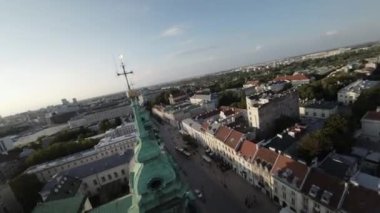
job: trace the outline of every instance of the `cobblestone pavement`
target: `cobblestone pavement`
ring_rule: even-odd
[[[193,155],[188,159],[182,154],[175,150],[175,145],[182,145],[183,143],[181,136],[172,126],[164,125],[160,127],[160,135],[164,143],[167,150],[172,156],[178,165],[183,179],[189,184],[191,189],[199,189],[204,192],[205,201],[197,201],[199,207],[202,212],[209,213],[217,212],[220,213],[257,212],[274,213],[279,211],[279,208],[267,197],[252,186],[246,181],[232,171],[223,172],[216,166],[214,162],[208,163],[202,160],[203,151],[200,147],[194,151]],[[245,204],[247,199],[250,204],[251,202],[251,206],[249,209]],[[257,201],[254,203],[254,199]]]

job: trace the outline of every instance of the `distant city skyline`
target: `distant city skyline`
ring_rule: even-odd
[[[136,88],[224,70],[231,68],[275,59],[376,40],[380,40],[380,25],[377,21],[377,12],[380,2],[374,0],[356,1],[294,1],[206,1],[163,0],[159,1],[118,0],[106,1],[71,1],[43,0],[36,2],[16,1],[3,1],[0,5],[0,47],[0,115],[4,116],[60,103],[62,97],[70,100],[75,97],[79,100],[121,91],[126,88],[125,82],[115,74],[119,66],[118,55],[123,54],[128,70],[135,70],[132,81]]]

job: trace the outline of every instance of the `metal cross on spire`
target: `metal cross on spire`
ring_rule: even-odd
[[[130,98],[131,95],[131,91],[132,93],[131,87],[129,82],[128,77],[129,74],[133,74],[133,71],[131,71],[127,72],[125,68],[125,65],[123,61],[123,55],[120,56],[121,63],[122,73],[117,73],[117,76],[119,76],[123,75],[125,77],[128,89],[128,92],[127,93]]]

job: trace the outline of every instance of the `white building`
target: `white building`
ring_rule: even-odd
[[[156,105],[152,108],[152,113],[159,117],[164,121],[167,122],[173,126],[178,126],[183,119],[192,117],[202,113],[206,111],[206,108],[203,107],[198,105],[193,105],[187,102],[186,102],[175,105],[164,106]]]
[[[80,118],[78,118],[68,121],[70,128],[77,128],[82,126],[86,127],[100,122],[104,120],[114,119],[120,117],[125,117],[130,115],[132,111],[130,106],[121,106],[123,107],[119,107],[106,110],[93,113],[84,116]]]
[[[259,134],[264,135],[269,134],[273,132],[274,124],[275,120],[282,116],[286,116],[294,118],[299,118],[299,102],[298,93],[295,91],[288,91],[279,94],[267,93],[263,93],[259,95],[251,96],[246,98],[248,118],[250,126],[255,128]]]
[[[142,105],[146,104],[148,102],[152,101],[158,96],[162,93],[163,90],[146,90],[148,89],[140,91],[140,94],[138,98],[139,100],[139,104]]]
[[[197,93],[190,97],[190,103],[196,105],[200,105],[205,107],[210,110],[216,108],[218,105],[218,98],[216,93],[206,92],[202,92],[204,93]]]
[[[14,143],[16,142],[15,138],[17,137],[14,136],[9,136],[1,138],[0,139],[0,153],[3,154],[7,154],[8,152],[9,151],[13,149],[14,147]]]
[[[99,193],[100,189],[104,186],[111,183],[116,182],[119,184],[128,184],[129,176],[129,165],[131,160],[133,156],[133,150],[129,150],[123,154],[117,154],[92,163],[87,165],[83,165],[82,168],[79,167],[67,172],[67,175],[75,176],[81,178],[82,182],[81,189],[82,193],[86,194],[90,196]]]
[[[376,111],[370,111],[365,114],[361,120],[362,131],[362,135],[372,141],[379,142],[380,142],[380,107],[377,107]]]
[[[104,138],[92,149],[77,153],[67,156],[48,162],[36,165],[28,168],[24,173],[31,174],[35,174],[40,181],[43,182],[49,181],[52,177],[58,173],[71,169],[93,162],[107,157],[118,153],[122,153],[130,149],[134,149],[136,142],[136,136],[135,133],[114,138]]]
[[[301,103],[299,107],[300,115],[301,117],[318,118],[325,119],[331,116],[332,115],[337,113],[338,105],[334,102],[326,102],[319,101],[315,102],[309,102]]]
[[[380,81],[356,80],[358,81],[356,81],[341,89],[338,93],[338,102],[348,105],[354,103],[358,98],[363,91],[374,87],[380,85]]]
[[[130,163],[133,156],[133,150],[128,150],[122,154],[115,154],[99,160],[62,172],[48,182],[40,192],[41,196],[44,200],[53,200],[51,199],[60,195],[65,189],[71,185],[76,186],[70,190],[74,194],[79,192],[90,197],[99,194],[102,189],[111,183],[117,184],[121,186],[121,184],[128,184]],[[67,187],[65,181],[69,181],[71,182]]]

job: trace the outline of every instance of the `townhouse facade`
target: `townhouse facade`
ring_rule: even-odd
[[[227,163],[231,165],[234,171],[248,182],[268,196],[276,203],[281,206],[289,208],[292,212],[301,213],[346,213],[348,209],[361,208],[357,205],[343,205],[347,199],[352,199],[353,195],[348,195],[348,183],[346,179],[333,174],[326,166],[326,160],[319,163],[308,166],[305,162],[294,159],[290,156],[282,152],[269,147],[267,148],[263,146],[263,142],[258,143],[246,139],[245,135],[237,131],[216,123],[208,123],[206,120],[203,124],[194,125],[197,121],[190,119],[183,121],[184,130],[187,132],[204,146],[211,149],[215,153],[221,157]],[[337,159],[345,164],[350,160],[332,153],[324,159]],[[372,202],[375,198],[380,200],[380,193],[376,194],[371,192],[371,200],[370,204],[376,206],[380,207],[380,203]],[[351,175],[351,165],[345,174]]]

